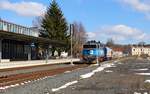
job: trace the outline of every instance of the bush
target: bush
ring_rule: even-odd
[[[148,54],[143,54],[142,53],[141,58],[147,59],[149,56]]]

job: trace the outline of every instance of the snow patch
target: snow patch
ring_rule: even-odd
[[[109,70],[104,71],[108,73],[112,72],[114,71]]]
[[[47,94],[51,94],[49,93],[44,93]]]
[[[0,87],[0,90],[3,90],[14,87],[19,86],[19,84],[16,84],[8,86]]]
[[[150,70],[148,68],[145,68],[141,69],[132,69],[135,71],[143,71]]]
[[[20,83],[20,85],[24,85],[26,83]]]
[[[88,78],[92,76],[93,74],[94,76],[94,72],[90,72],[92,73],[89,73],[79,76],[84,79],[84,78]]]
[[[95,63],[97,64],[93,64],[90,66],[99,66],[99,64]]]
[[[26,84],[29,83],[25,81],[24,83]]]
[[[8,88],[5,87],[0,87],[0,90],[4,90]]]
[[[65,71],[67,72],[63,72],[66,73],[70,73],[72,71]]]
[[[134,92],[134,94],[140,94],[142,93]]]
[[[53,87],[52,92],[55,92],[68,87],[69,86],[74,84],[78,82],[79,81],[73,81],[68,83],[67,83],[64,85],[58,88],[54,88]]]
[[[134,94],[140,94],[142,93],[134,92]]]
[[[116,63],[119,61],[117,60],[115,61],[113,62]]]
[[[134,94],[141,94],[143,93],[134,92]],[[144,92],[143,94],[148,94],[148,92]]]
[[[109,63],[107,64],[103,64],[99,67],[91,72],[80,76],[82,78],[80,79],[88,78],[92,76],[97,72],[103,71],[106,67],[107,68],[114,66],[114,64],[110,63],[112,64]]]
[[[143,71],[150,70],[147,68],[143,69],[137,69]]]
[[[145,80],[145,83],[150,83],[150,80]]]
[[[116,64],[124,64],[120,62],[118,63]]]
[[[149,76],[150,74],[150,73],[135,73],[138,75],[142,75]]]

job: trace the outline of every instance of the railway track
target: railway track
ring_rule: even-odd
[[[42,78],[46,77],[47,76],[52,76],[63,73],[67,71],[71,71],[79,68],[83,68],[89,66],[87,65],[82,64],[78,65],[70,66],[65,67],[57,68],[50,69],[37,71],[27,73],[23,73],[10,75],[1,76],[0,79],[0,88],[12,85],[17,85],[15,84],[22,85],[20,84],[24,83],[36,80]],[[17,68],[13,69],[8,69],[4,71],[5,70],[0,70],[0,72],[4,72],[14,70],[16,70]],[[32,68],[33,67],[27,68],[24,67],[24,69],[28,69]],[[19,68],[18,69],[19,70],[24,70],[20,68]],[[40,68],[40,66],[36,67],[38,66],[35,67]]]

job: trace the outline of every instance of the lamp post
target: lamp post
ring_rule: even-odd
[[[46,49],[46,65],[48,62],[48,49]]]
[[[48,63],[49,51],[50,47],[51,49],[52,47],[50,44],[46,50],[46,63]]]
[[[97,56],[96,61],[98,66],[100,66],[99,58],[100,52],[100,44],[98,43],[96,43],[97,52]]]
[[[97,59],[96,60],[98,66],[99,64],[98,56],[99,52],[98,53],[99,49],[97,42],[96,44],[97,48],[96,46],[97,50]]]

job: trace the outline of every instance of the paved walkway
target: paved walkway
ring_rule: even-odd
[[[71,62],[71,59],[57,59],[53,60],[48,60],[47,64],[46,61],[47,60],[39,60],[25,61],[16,61],[4,63],[0,63],[0,69],[10,68],[21,67],[34,66],[39,65],[52,64],[56,64],[67,63]],[[81,60],[79,59],[72,59],[73,62],[78,62]]]

